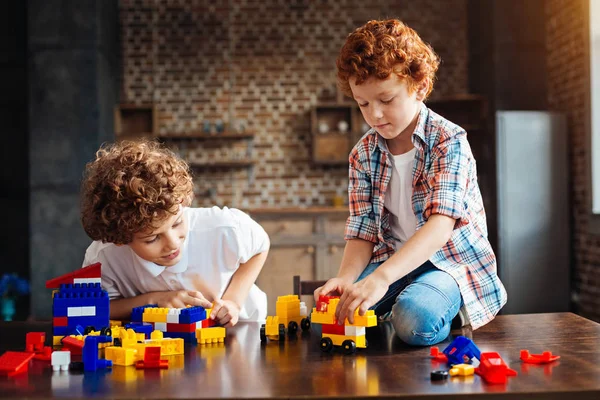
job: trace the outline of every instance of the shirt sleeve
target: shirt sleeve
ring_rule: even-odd
[[[469,170],[470,164],[473,160],[471,151],[464,131],[449,138],[435,147],[432,152],[432,162],[427,178],[429,189],[425,199],[425,205],[423,214],[426,221],[432,214],[441,214],[457,220],[456,228],[468,223],[465,219],[466,195],[469,182]]]
[[[235,235],[238,251],[238,263],[245,263],[258,254],[269,250],[270,244],[268,235],[261,225],[252,219],[248,214],[236,209],[230,209],[237,219]]]
[[[378,230],[373,209],[372,198],[372,186],[371,179],[365,170],[358,156],[358,151],[353,151],[350,156],[349,161],[349,185],[348,189],[349,199],[349,209],[350,215],[346,223],[345,234],[345,239],[348,240],[359,238],[374,243],[378,243],[377,234]]]

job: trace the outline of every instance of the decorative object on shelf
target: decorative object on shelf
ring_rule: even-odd
[[[217,119],[215,122],[215,129],[217,133],[223,133],[225,129],[225,127],[224,123],[221,119]]]
[[[318,127],[319,133],[324,134],[328,133],[329,131],[329,124],[325,121],[323,120],[319,122]]]
[[[120,104],[115,107],[114,112],[114,123],[115,135],[117,139],[127,139],[141,137],[148,137],[156,135],[158,131],[158,115],[156,108],[153,104]]]
[[[344,120],[340,120],[337,125],[338,130],[341,134],[345,134],[348,132],[349,126],[348,122]]]
[[[29,293],[29,282],[13,273],[14,274],[4,274],[0,280],[0,311],[4,321],[12,321],[13,317],[16,312],[16,302],[18,297],[26,295]]]
[[[202,129],[203,133],[210,134],[211,132],[211,125],[210,121],[206,120],[204,120],[202,124]]]

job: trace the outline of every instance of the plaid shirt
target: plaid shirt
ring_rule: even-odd
[[[506,292],[497,275],[496,258],[487,237],[486,217],[476,175],[476,165],[464,130],[429,109],[423,104],[412,139],[416,152],[412,175],[413,179],[412,207],[417,219],[417,230],[421,228],[432,214],[441,214],[456,219],[456,225],[448,242],[429,259],[438,268],[450,274],[456,281],[460,289],[466,311],[474,330],[492,320],[507,300]],[[371,263],[386,261],[395,251],[395,243],[390,226],[390,214],[384,206],[384,199],[392,173],[391,157],[384,140],[375,130],[370,130],[356,144],[349,156],[349,193],[350,215],[346,223],[345,240],[358,238],[375,243]]]

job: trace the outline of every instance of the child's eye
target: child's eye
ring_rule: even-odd
[[[172,226],[175,227],[176,227],[180,225],[183,221],[181,220],[179,221],[178,221]]]
[[[158,239],[158,235],[156,235],[153,239],[145,241],[145,243],[150,244],[156,242]]]
[[[394,99],[395,98],[391,98],[388,100],[382,100],[380,101],[384,104],[390,104]]]

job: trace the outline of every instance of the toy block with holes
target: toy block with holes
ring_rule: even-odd
[[[316,305],[311,314],[311,324],[319,323],[322,324],[322,338],[320,342],[321,350],[325,352],[331,352],[334,346],[341,347],[345,354],[354,354],[357,348],[367,348],[366,333],[366,327],[377,326],[377,318],[373,310],[368,310],[364,316],[360,316],[357,309],[354,315],[354,323],[352,324],[346,319],[343,325],[339,325],[335,315],[336,309],[339,303],[339,296],[320,296]]]
[[[195,307],[177,308],[160,308],[155,305],[146,305],[141,307],[137,307],[132,310],[131,319],[132,324],[139,323],[151,324],[153,329],[162,332],[165,338],[178,338],[182,339],[187,343],[197,343],[197,330],[202,329],[209,328],[216,325],[215,321],[208,318],[210,314],[211,310],[199,306]]]
[[[516,376],[517,372],[514,370],[509,368],[497,352],[482,352],[480,355],[480,364],[474,371],[488,383],[495,384],[503,384],[507,382],[507,377],[512,376]]]
[[[161,356],[165,356],[174,355],[184,354],[184,340],[181,338],[165,338],[163,332],[156,330],[151,333],[150,338],[144,342],[149,346],[157,346],[161,348]]]
[[[298,295],[286,295],[284,296],[278,296],[276,304],[276,315],[267,317],[266,323],[262,325],[260,337],[262,342],[266,342],[268,339],[277,341],[280,340],[285,340],[286,328],[288,335],[292,336],[297,333],[299,327],[304,331],[310,330],[310,321],[308,317],[307,307],[304,302],[301,302]]]
[[[463,336],[457,336],[443,351],[447,358],[450,365],[454,365],[466,363],[470,363],[473,358],[480,360],[480,355],[481,353],[479,349],[472,340]]]
[[[92,330],[109,327],[109,300],[107,292],[101,288],[101,263],[95,263],[79,270],[57,277],[46,282],[46,288],[57,289],[53,293],[53,344],[57,344],[63,337],[77,332],[77,326],[92,327]]]
[[[225,338],[226,334],[225,328],[221,327],[210,327],[206,328],[196,329],[196,336],[198,344],[223,343]]]

